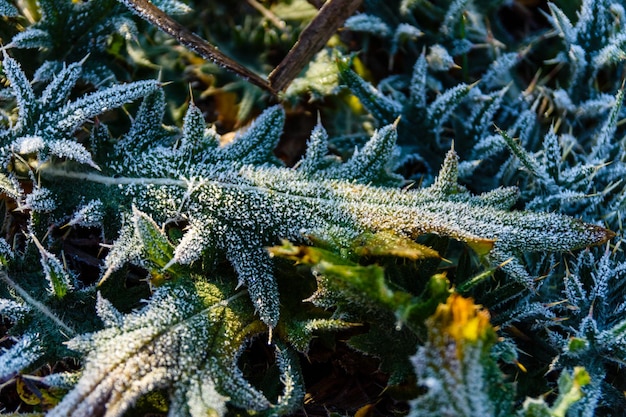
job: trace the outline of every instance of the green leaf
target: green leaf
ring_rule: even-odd
[[[145,254],[148,260],[163,269],[172,259],[174,255],[174,247],[169,241],[163,230],[161,230],[154,220],[144,213],[133,206],[133,220],[137,236],[142,245]]]
[[[390,124],[400,116],[403,108],[396,102],[384,96],[375,88],[370,84],[362,79],[359,75],[350,68],[350,64],[344,60],[338,58],[337,63],[339,70],[340,80],[347,85],[355,96],[360,100],[363,105],[382,125],[386,125]]]
[[[46,250],[38,240],[35,235],[31,235],[32,240],[39,251],[40,255],[40,260],[45,277],[49,284],[50,292],[58,298],[62,300],[72,288],[72,280],[70,276],[59,259],[53,254]]]
[[[441,259],[440,255],[430,247],[417,243],[413,240],[401,235],[396,234],[390,231],[383,231],[376,233],[365,233],[356,238],[353,243],[351,249],[357,256],[389,256],[400,257],[415,260],[419,260],[431,258],[437,258]]]
[[[292,411],[293,404],[301,401],[299,370],[291,354],[283,346],[277,350],[277,361],[281,369],[284,392],[278,404],[272,405],[264,395],[245,380],[237,364],[239,353],[249,340],[267,329],[265,325],[255,318],[252,306],[242,292],[234,293],[232,287],[184,279],[158,287],[143,309],[123,316],[121,320],[108,320],[106,328],[95,333],[83,335],[72,340],[68,346],[85,354],[86,360],[82,376],[75,387],[49,415],[54,417],[63,416],[121,416],[143,395],[156,390],[166,389],[170,394],[170,414],[178,416],[224,415],[227,402],[246,409],[260,411],[274,409],[281,413]],[[99,315],[120,316],[108,301],[98,296]]]

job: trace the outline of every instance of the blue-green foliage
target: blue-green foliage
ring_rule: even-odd
[[[116,0],[80,1],[50,0],[37,1],[37,10],[30,11],[41,14],[38,21],[13,37],[5,48],[37,49],[47,58],[46,64],[38,71],[38,80],[43,81],[51,80],[54,74],[62,70],[64,63],[78,61],[90,56],[83,68],[82,78],[94,85],[110,84],[115,80],[116,76],[110,63],[111,59],[107,52],[116,39],[127,41],[134,41],[138,34],[137,26],[127,9]],[[161,0],[154,3],[171,14],[183,14],[190,11],[189,7],[176,0]]]
[[[623,2],[581,0],[578,12],[567,14],[555,3],[548,3],[547,21],[559,38],[543,53],[555,70],[549,77],[537,77],[522,84],[517,72],[525,54],[549,44],[545,40],[504,53],[493,43],[491,60],[465,60],[466,54],[477,56],[471,45],[480,33],[471,17],[478,2],[433,2],[426,1],[366,2],[366,15],[352,18],[349,27],[388,40],[400,21],[410,22],[422,34],[404,49],[405,55],[414,56],[414,70],[404,70],[404,78],[412,77],[404,96],[385,88],[390,84],[381,79],[376,90],[344,65],[341,69],[343,81],[380,122],[402,114],[398,133],[399,143],[407,155],[415,152],[426,161],[436,160],[430,150],[440,148],[452,138],[464,161],[459,165],[459,175],[472,190],[513,185],[520,186],[522,202],[526,208],[574,215],[616,231],[620,242],[624,209],[624,131],[619,121],[623,119],[623,85],[626,29]],[[548,339],[551,343],[541,344],[546,350],[555,347],[544,366],[559,370],[583,366],[590,373],[591,383],[581,390],[586,394],[570,411],[571,415],[589,416],[623,407],[623,398],[607,381],[620,371],[623,358],[624,255],[619,245],[584,252],[573,258],[526,256],[525,261],[533,275],[547,274],[539,284],[539,292],[528,293],[508,284],[489,292],[479,288],[474,293],[492,310],[493,320],[506,330],[510,326],[528,328],[534,340]],[[428,106],[434,107],[433,86],[441,88],[436,95],[444,97],[463,85],[459,81],[461,73],[468,77],[462,81],[479,83],[456,106],[452,118],[429,118]],[[430,37],[435,26],[444,31],[443,35]],[[460,18],[459,10],[464,10],[467,21]],[[455,69],[449,57],[462,68]]]
[[[624,406],[620,374],[626,355],[626,263],[621,246],[625,167],[622,77],[626,38],[624,6],[618,2],[582,0],[578,13],[569,15],[551,2],[545,17],[558,36],[547,50],[552,75],[525,80],[518,71],[532,50],[548,40],[540,37],[516,50],[495,39],[487,23],[507,1],[365,0],[364,13],[352,17],[345,26],[389,46],[387,66],[397,73],[374,84],[364,81],[343,57],[337,60],[340,79],[375,118],[379,128],[344,161],[328,152],[334,143],[320,122],[313,130],[303,160],[289,169],[272,153],[283,132],[286,115],[280,104],[269,108],[228,143],[190,102],[181,127],[164,126],[167,99],[156,80],[112,85],[111,71],[103,66],[110,42],[137,35],[135,24],[123,7],[111,0],[80,2],[41,0],[42,19],[14,37],[7,48],[39,48],[48,58],[30,78],[5,50],[1,67],[7,87],[1,91],[0,138],[0,190],[23,224],[0,239],[0,315],[11,323],[11,346],[0,351],[0,383],[70,355],[84,360],[82,377],[51,415],[123,415],[144,395],[157,392],[168,402],[170,415],[225,415],[228,405],[279,416],[294,411],[303,399],[303,383],[294,352],[306,352],[316,331],[348,329],[356,322],[368,323],[367,330],[348,341],[351,347],[377,357],[393,384],[415,377],[424,394],[410,402],[412,416],[441,414],[472,415],[577,416],[607,415]],[[468,344],[453,342],[433,320],[423,321],[450,292],[446,274],[437,274],[441,258],[432,248],[416,247],[413,239],[424,234],[443,243],[453,240],[451,278],[459,291],[473,296],[489,310],[500,335],[473,340],[472,326],[466,327]],[[112,242],[97,284],[82,282],[66,261],[56,229],[102,228]],[[245,379],[238,361],[251,340],[266,332],[274,346],[279,377],[271,382],[282,394],[271,396]],[[295,312],[302,304],[279,286],[276,261],[269,255],[279,255],[309,265],[317,277],[317,290],[308,301],[330,314]],[[128,289],[104,299],[108,285],[117,285],[129,265],[142,268],[153,294],[140,306],[115,299]],[[398,265],[358,265],[361,255],[378,260],[384,256],[420,259],[418,276],[429,284],[415,286],[416,277],[390,278]],[[126,133],[98,119],[103,113],[142,98]],[[522,368],[517,386],[498,391],[505,378],[498,367],[502,362]],[[154,2],[172,14],[185,8],[177,1]],[[100,90],[82,95],[75,86],[86,79]],[[550,389],[557,390],[554,401],[523,399],[539,397]],[[17,7],[0,0],[0,12],[16,15]],[[542,378],[548,372],[560,373],[558,386]],[[400,187],[419,178],[424,186]]]
[[[71,184],[63,199],[72,202],[87,200],[82,188],[71,185],[91,183],[98,187],[99,203],[73,205],[74,214],[64,224],[87,214],[99,218],[97,211],[118,210],[129,215],[106,260],[101,283],[129,261],[147,268],[154,286],[170,277],[179,280],[208,257],[228,260],[270,333],[279,324],[281,299],[273,271],[274,265],[264,247],[285,239],[307,242],[311,236],[347,248],[359,234],[391,231],[400,235],[433,233],[465,242],[480,254],[497,263],[523,252],[570,250],[601,243],[612,235],[607,230],[560,215],[508,211],[518,194],[510,189],[499,189],[475,197],[457,183],[457,155],[451,150],[433,186],[419,190],[402,190],[388,185],[401,183],[401,178],[388,170],[396,138],[395,125],[383,127],[344,164],[327,156],[323,151],[326,136],[321,125],[314,130],[311,149],[297,169],[284,168],[271,152],[283,131],[284,111],[278,105],[265,111],[256,122],[227,145],[220,145],[220,135],[206,126],[199,110],[191,103],[181,130],[162,127],[164,100],[157,83],[149,81],[111,87],[68,102],[63,93],[76,78],[66,74],[80,69],[80,63],[70,67],[53,80],[59,97],[45,91],[40,100],[13,59],[5,55],[6,74],[16,95],[17,121],[6,129],[3,148],[7,167],[17,167],[26,179],[36,174],[39,180],[31,195],[14,186],[15,173],[6,171],[7,190],[19,200],[41,194],[40,199],[25,206],[33,216],[30,236],[38,252],[44,274],[55,298],[68,298],[72,292],[71,277],[59,261],[36,237],[42,215],[67,210],[62,204],[56,204],[54,191],[59,182]],[[80,144],[80,152],[60,154],[53,145],[59,139],[78,146],[77,142],[56,137],[71,134],[89,118],[140,96],[146,96],[128,132],[107,155],[91,154]],[[119,410],[126,410],[138,396],[157,387],[174,383],[170,374],[158,375],[119,401]],[[82,410],[98,406],[80,392],[83,381],[65,403]],[[180,221],[186,224],[182,237],[172,243],[158,225]],[[532,286],[531,278],[517,261],[511,261],[508,269],[522,284]],[[96,151],[110,140],[102,123],[91,129]],[[240,391],[231,401],[249,408],[263,408],[245,401]],[[61,321],[52,309],[38,303],[37,310],[44,310],[51,321]],[[89,165],[89,171],[73,166],[71,160]],[[43,109],[48,109],[48,118],[34,117]],[[183,363],[189,356],[169,352]],[[203,268],[211,274],[215,273],[210,262]],[[102,366],[102,356],[97,356],[94,366]],[[193,387],[185,386],[185,395],[190,395]],[[55,109],[46,108],[48,102],[56,103]],[[96,138],[104,139],[105,143],[95,143]],[[229,394],[229,387],[220,391]]]

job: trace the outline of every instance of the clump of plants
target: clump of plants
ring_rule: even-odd
[[[93,416],[377,415],[440,416],[611,416],[624,407],[626,344],[626,262],[621,246],[625,164],[622,94],[626,31],[624,4],[612,1],[546,2],[387,0],[309,2],[248,0],[227,6],[200,1],[0,1],[2,53],[0,101],[0,189],[4,209],[0,245],[0,407],[2,415]],[[203,23],[203,16],[223,16],[216,23]]]

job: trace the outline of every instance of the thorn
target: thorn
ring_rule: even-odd
[[[478,80],[474,82],[470,84],[469,84],[467,88],[470,90],[474,88],[477,84],[479,84],[481,80]]]
[[[195,105],[194,99],[193,92],[192,88],[191,83],[188,83],[188,85],[190,101],[191,104]]]
[[[90,55],[90,53],[87,53],[83,59],[78,62],[81,66],[86,62]]]

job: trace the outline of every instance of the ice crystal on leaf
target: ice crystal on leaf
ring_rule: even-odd
[[[11,90],[16,101],[19,116],[7,129],[0,129],[0,136],[2,140],[2,152],[6,158],[13,153],[24,155],[27,159],[34,155],[37,162],[29,162],[35,166],[45,161],[50,155],[63,160],[73,160],[79,163],[98,168],[91,155],[85,147],[71,138],[75,131],[92,118],[108,110],[148,94],[158,88],[158,83],[154,81],[143,81],[112,87],[88,94],[73,101],[66,101],[77,80],[81,70],[81,63],[74,63],[62,69],[44,90],[40,97],[36,97],[35,92],[19,65],[13,58],[4,53],[2,64],[5,74],[11,85]]]
[[[0,362],[0,381],[4,381],[31,364],[43,354],[43,350],[38,341],[36,335],[26,334],[21,337],[11,348],[0,351],[0,358],[2,359]]]
[[[18,12],[16,8],[7,0],[0,0],[0,15],[5,16],[14,16],[18,14]]]
[[[265,326],[253,316],[250,304],[242,297],[243,293],[234,293],[231,285],[222,286],[207,283],[200,279],[192,282],[188,279],[160,287],[142,309],[123,316],[105,298],[98,297],[97,312],[106,325],[104,329],[95,333],[83,335],[69,342],[69,346],[86,354],[86,365],[78,384],[48,416],[122,416],[141,395],[157,390],[167,390],[170,404],[169,416],[186,416],[224,415],[227,401],[246,409],[259,411],[277,409],[282,415],[301,400],[300,376],[291,356],[277,347],[277,362],[282,372],[281,378],[285,391],[276,404],[272,404],[264,395],[245,380],[237,365],[237,360],[246,342],[265,330]]]
[[[81,1],[49,0],[37,1],[37,12],[41,15],[38,21],[13,37],[6,48],[36,49],[43,50],[43,55],[55,61],[47,61],[47,65],[62,66],[64,62],[80,60],[89,55],[90,59],[84,66],[83,71],[80,75],[94,85],[109,84],[115,79],[115,74],[110,67],[111,60],[107,59],[107,51],[113,38],[117,36],[127,41],[135,39],[138,33],[136,24],[127,9],[116,0]],[[161,0],[153,2],[168,12],[174,14],[189,13],[190,7],[176,0]]]

